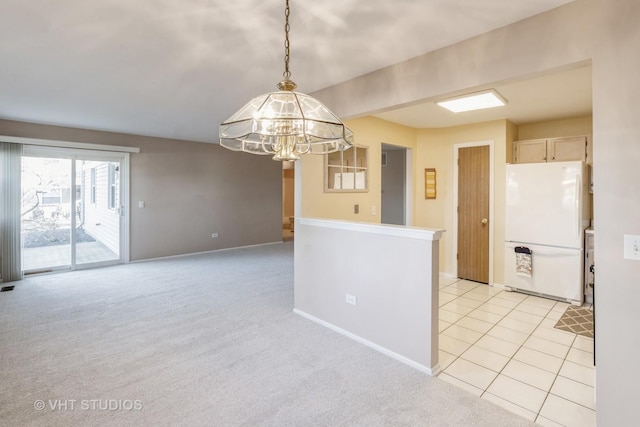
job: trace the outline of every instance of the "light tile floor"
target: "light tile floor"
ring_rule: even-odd
[[[466,280],[440,278],[439,360],[442,370],[440,378],[520,415],[543,426],[595,426],[593,339],[553,328],[569,304],[513,292]]]

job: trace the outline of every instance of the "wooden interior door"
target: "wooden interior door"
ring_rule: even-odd
[[[488,145],[475,147],[461,148],[458,153],[458,222],[457,263],[458,277],[484,283],[489,283],[489,222],[490,178],[490,150]]]

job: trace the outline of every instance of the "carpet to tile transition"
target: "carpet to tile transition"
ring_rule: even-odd
[[[294,313],[294,243],[289,242],[56,274],[33,276],[17,283],[13,291],[0,293],[0,425],[9,426],[188,426],[379,426],[534,427],[534,423],[438,378],[432,377],[362,344]],[[98,410],[86,410],[88,402],[97,402]]]
[[[589,308],[569,306],[565,312],[555,325],[555,328],[592,338],[594,337],[593,326],[593,311]]]

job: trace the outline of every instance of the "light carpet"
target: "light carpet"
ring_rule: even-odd
[[[293,242],[89,270],[33,277],[16,283],[15,291],[0,293],[0,421],[6,426],[171,426],[176,425],[203,426],[533,426],[524,419],[438,379],[427,375],[293,313]]]

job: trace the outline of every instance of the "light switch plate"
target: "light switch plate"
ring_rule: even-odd
[[[631,260],[640,260],[640,235],[624,235],[624,258]]]

